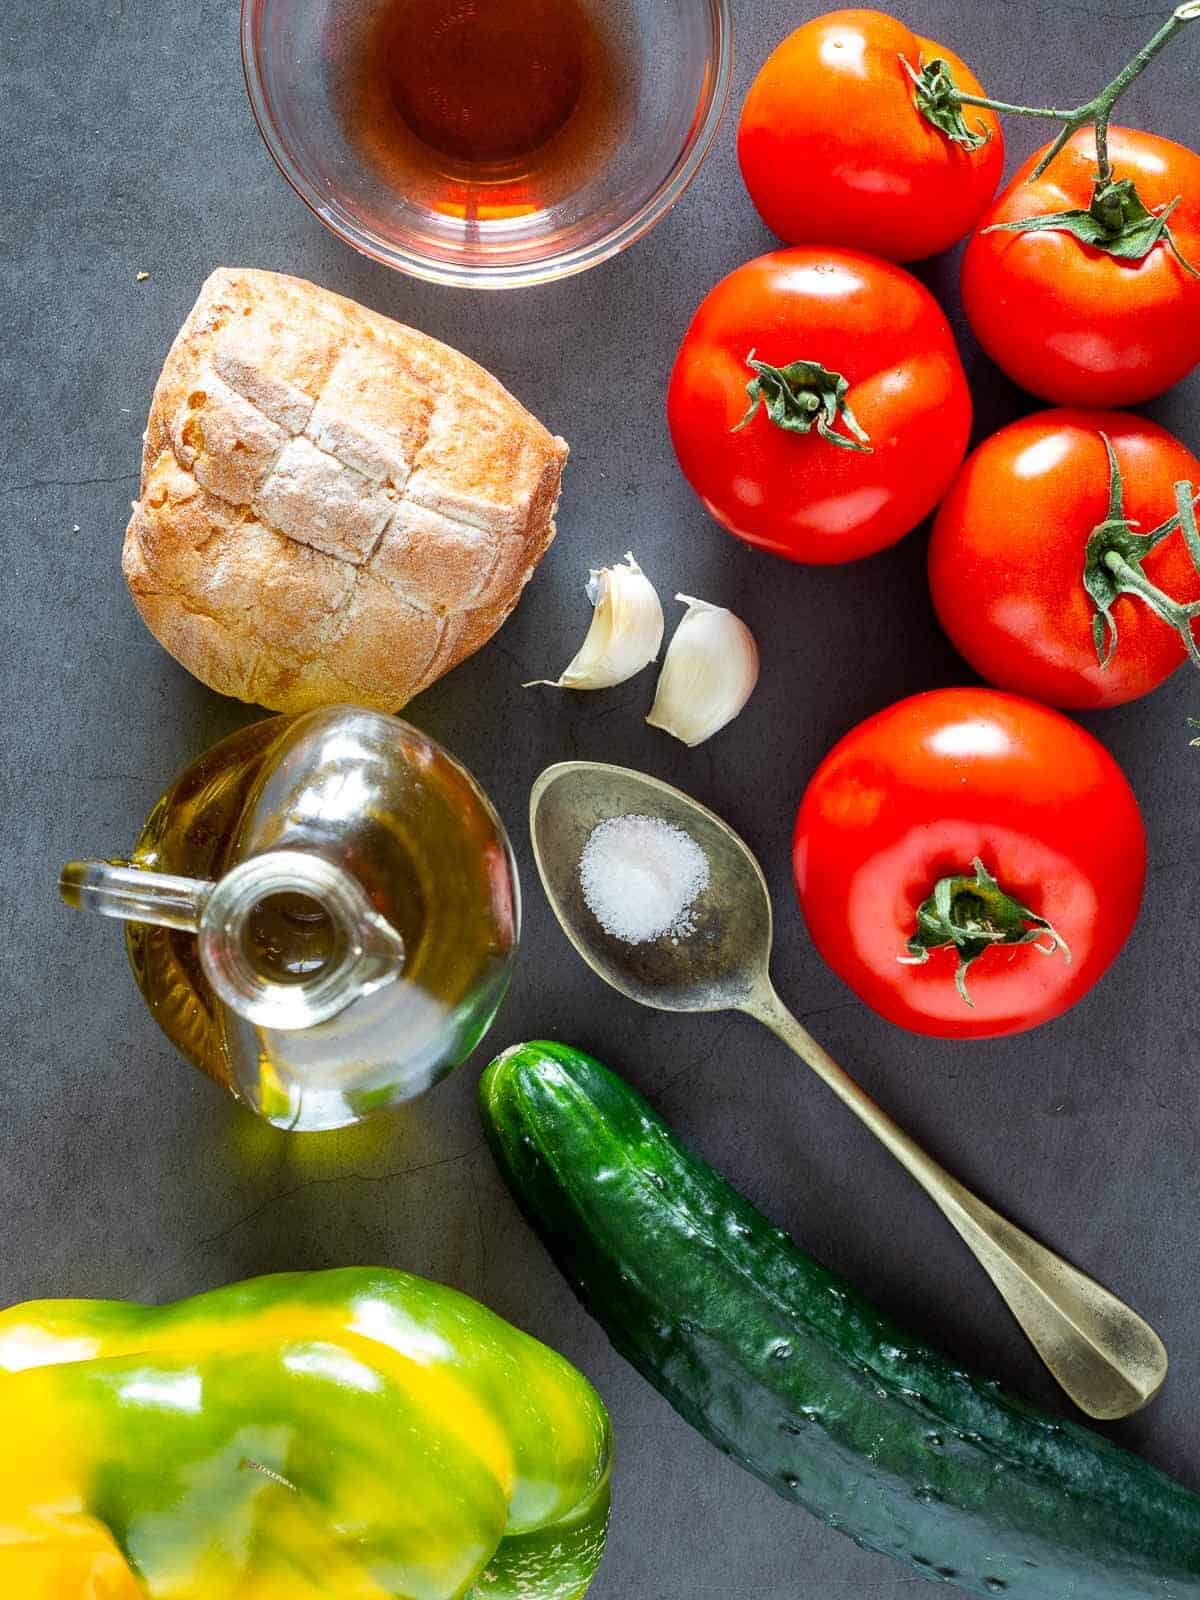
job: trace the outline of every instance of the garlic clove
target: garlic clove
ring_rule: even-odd
[[[665,625],[663,611],[657,592],[630,552],[623,563],[592,571],[586,591],[595,611],[583,645],[558,680],[536,680],[523,687],[542,685],[581,690],[609,688],[626,681],[655,659],[661,646]]]
[[[646,719],[648,724],[673,735],[690,747],[699,745],[733,720],[745,706],[757,682],[760,662],[757,644],[748,626],[728,610],[685,595],[675,597],[688,608],[667,648],[652,709]]]

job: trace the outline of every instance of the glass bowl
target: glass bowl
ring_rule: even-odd
[[[438,6],[438,0],[242,0],[242,52],[249,97],[262,137],[284,176],[325,225],[366,256],[426,280],[459,286],[509,288],[557,279],[588,268],[627,247],[652,227],[681,195],[707,155],[728,98],[733,52],[730,0],[539,0],[574,7],[587,29],[586,71],[574,107],[562,128],[531,154],[483,163],[433,149],[398,113],[394,82],[380,73],[382,31],[405,5]],[[442,0],[439,15],[472,14],[480,0]],[[520,10],[516,0],[487,0],[492,5]]]

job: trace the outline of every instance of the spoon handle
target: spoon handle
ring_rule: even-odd
[[[1152,1400],[1166,1377],[1168,1353],[1154,1330],[1118,1298],[982,1202],[926,1154],[826,1053],[767,985],[750,996],[742,1009],[768,1027],[809,1065],[893,1155],[936,1204],[975,1255],[1051,1373],[1079,1407],[1095,1419],[1110,1420],[1131,1414]]]

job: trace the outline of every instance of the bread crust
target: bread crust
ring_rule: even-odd
[[[188,670],[217,691],[288,713],[345,700],[392,712],[489,640],[507,617],[555,534],[554,518],[567,449],[484,369],[443,343],[300,279],[264,271],[221,268],[211,274],[169,352],[154,393],[145,439],[140,491],[125,537],[123,568],[134,601],[155,638]]]

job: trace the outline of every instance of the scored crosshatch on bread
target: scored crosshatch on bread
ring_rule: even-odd
[[[402,491],[427,438],[434,406],[429,392],[407,385],[387,347],[363,344],[345,352],[325,381],[304,430],[316,445],[373,480]]]
[[[149,627],[168,650],[211,687],[283,711],[349,698],[392,711],[486,642],[507,617],[552,538],[566,444],[552,436],[493,378],[469,359],[430,338],[299,280],[265,272],[221,270],[211,275],[164,364],[147,427],[141,496],[127,530],[124,566],[131,593]]]
[[[368,561],[396,506],[396,493],[374,483],[301,436],[287,440],[251,506],[255,514],[287,536],[356,565]]]

